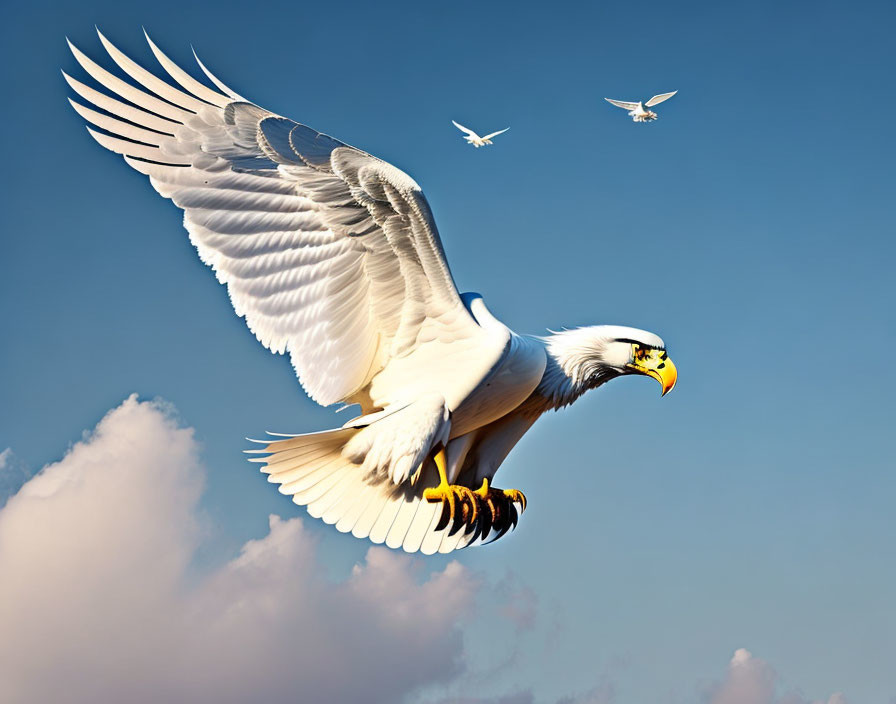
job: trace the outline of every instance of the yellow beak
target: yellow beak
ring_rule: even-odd
[[[667,358],[664,362],[662,368],[643,369],[644,373],[656,379],[661,384],[663,396],[674,388],[677,380],[677,369],[673,362]]]

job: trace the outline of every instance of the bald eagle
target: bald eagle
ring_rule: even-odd
[[[234,308],[265,348],[289,357],[303,388],[317,403],[358,405],[360,414],[338,429],[299,435],[274,435],[249,453],[280,491],[338,530],[411,552],[445,552],[498,539],[516,525],[527,499],[518,489],[498,489],[492,482],[505,457],[541,414],[571,404],[584,393],[622,375],[640,374],[656,378],[665,395],[676,383],[676,370],[659,336],[633,328],[604,325],[567,330],[544,337],[519,336],[491,314],[481,296],[456,290],[430,208],[417,183],[394,166],[304,125],[257,106],[232,91],[198,62],[211,85],[199,81],[172,62],[147,36],[151,50],[172,81],[163,80],[131,60],[100,34],[102,44],[129,82],[104,69],[70,44],[75,60],[105,91],[99,91],[66,74],[68,84],[81,100],[69,100],[100,146],[122,155],[129,166],[148,176],[154,189],[184,211],[184,225],[200,257],[226,287]]]

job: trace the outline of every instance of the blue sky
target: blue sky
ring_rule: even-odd
[[[35,3],[7,8],[0,36],[6,109],[0,273],[0,444],[33,470],[53,461],[129,394],[165,399],[196,433],[209,474],[201,503],[215,528],[195,557],[198,565],[217,565],[267,531],[270,512],[288,518],[303,514],[248,467],[241,454],[247,435],[320,429],[343,422],[305,398],[286,359],[273,357],[254,340],[188,242],[179,211],[90,138],[68,104],[59,68],[80,75],[63,37],[101,60],[94,23],[128,54],[149,64],[141,24],[171,57],[187,66],[192,43],[210,69],[247,98],[390,161],[420,182],[432,206],[458,287],[481,292],[493,311],[519,333],[592,323],[629,324],[660,333],[679,369],[679,386],[661,401],[655,382],[625,378],[538,422],[502,467],[499,483],[524,489],[531,505],[515,536],[456,559],[495,582],[511,574],[537,601],[537,614],[514,661],[499,670],[485,695],[528,687],[541,702],[612,679],[618,702],[693,701],[697,684],[719,676],[736,648],[750,648],[811,699],[842,690],[852,702],[885,702],[896,695],[896,581],[892,434],[894,229],[890,203],[894,184],[892,6],[886,2],[592,3],[266,3],[248,12],[244,3],[159,2],[138,9],[123,2]],[[363,558],[369,545],[308,520],[323,566],[338,575]],[[652,125],[635,124],[601,98],[636,99],[678,89]],[[450,122],[452,118],[481,132],[512,126],[490,149],[470,150]],[[470,643],[489,636],[472,625],[465,632]],[[423,568],[441,571],[448,561],[434,557]]]

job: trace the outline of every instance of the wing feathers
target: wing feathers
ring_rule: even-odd
[[[421,506],[421,502],[413,502],[410,501],[402,503],[392,524],[388,532],[384,543],[389,547],[394,549],[402,547],[404,540],[417,513]]]
[[[116,47],[97,29],[97,33],[101,42],[111,57],[119,67],[136,81],[160,97],[176,106],[195,113],[207,104],[174,88],[134,62]]]
[[[472,130],[460,124],[453,120],[451,121],[457,128],[471,137],[479,139],[479,135]]]
[[[605,98],[606,101],[615,106],[628,110],[633,110],[638,107],[638,103],[634,102],[620,101],[612,99]]]
[[[510,129],[509,127],[489,134],[483,137],[484,140],[490,139],[504,133]]]
[[[161,133],[145,129],[134,125],[108,116],[81,105],[74,100],[68,99],[71,105],[79,115],[89,122],[105,130],[121,137],[158,147],[160,138],[166,136]]]
[[[652,107],[661,103],[667,100],[675,95],[678,91],[677,90],[672,92],[657,95],[653,97],[645,103],[645,107]]]
[[[243,97],[233,91],[211,73],[211,72],[203,63],[194,49],[192,49],[194,58],[201,69],[209,79],[214,84],[225,94],[233,100],[240,101],[246,101]]]
[[[374,513],[368,518],[369,524],[367,530],[371,541],[377,544],[384,543],[399,511],[404,503],[403,501],[393,501],[383,506],[380,511]]]
[[[210,89],[195,79],[175,64],[161,51],[144,30],[145,37],[155,57],[170,76],[185,89],[198,98],[218,107],[223,107],[233,99]]]
[[[219,281],[226,283],[235,309],[262,343],[276,352],[289,352],[300,382],[314,399],[326,405],[351,397],[374,378],[395,355],[407,355],[420,340],[458,335],[457,327],[440,332],[441,320],[466,319],[468,335],[479,335],[478,327],[463,307],[450,275],[429,207],[416,184],[399,170],[324,134],[248,103],[197,63],[220,92],[207,87],[178,67],[146,36],[152,53],[180,89],[141,67],[100,33],[100,40],[115,64],[141,87],[114,76],[70,43],[75,59],[96,82],[122,99],[111,97],[66,76],[69,86],[86,101],[72,106],[93,128],[90,133],[102,146],[124,156],[129,165],[150,177],[153,188],[185,210],[184,222],[202,260],[214,268]]]
[[[85,71],[101,85],[136,105],[160,116],[180,122],[188,116],[189,112],[145,93],[131,86],[124,81],[116,77],[91,60],[69,41],[68,45],[75,58]]]
[[[388,506],[396,502],[386,502],[385,507],[380,497],[384,489],[373,484],[364,483],[360,489],[350,507],[345,514],[335,521],[335,526],[338,531],[356,536],[366,537],[369,532],[368,515],[376,516]]]
[[[145,127],[173,137],[178,123],[166,119],[126,104],[97,91],[76,80],[63,71],[62,74],[69,85],[78,95],[94,105],[116,116]]]
[[[183,157],[163,152],[160,147],[147,145],[116,138],[100,133],[88,127],[87,130],[100,145],[111,151],[134,158],[142,159],[169,165],[181,165],[185,166],[190,164],[190,160]]]

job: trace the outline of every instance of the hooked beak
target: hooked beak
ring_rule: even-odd
[[[648,351],[635,349],[634,354],[635,360],[627,367],[636,372],[652,377],[660,383],[663,396],[674,388],[677,380],[677,368],[664,350],[652,350]]]
[[[677,380],[677,370],[673,362],[667,358],[664,363],[664,367],[645,370],[646,374],[656,379],[660,384],[662,388],[662,397],[674,388]]]

